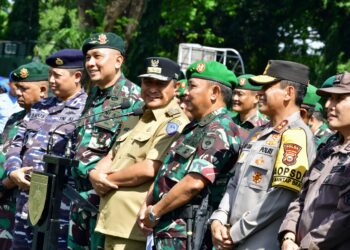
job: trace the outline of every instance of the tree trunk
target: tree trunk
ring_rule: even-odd
[[[95,1],[93,0],[77,0],[78,13],[79,17],[80,28],[84,30],[85,30],[88,28],[96,27],[98,24],[94,17],[89,14],[86,13],[87,10],[93,10],[94,5]]]

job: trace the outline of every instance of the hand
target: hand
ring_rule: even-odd
[[[149,228],[149,229],[153,228],[158,224],[159,220],[153,222],[149,220],[149,218],[150,210],[152,206],[148,206],[144,213],[143,221],[144,227]]]
[[[30,174],[33,169],[33,167],[22,167],[22,168],[12,171],[9,176],[11,180],[12,181],[22,190],[28,190],[30,186],[30,181],[28,181],[25,177],[26,174]]]
[[[113,189],[118,189],[118,186],[114,184],[107,179],[107,174],[99,170],[95,169],[94,169],[89,172],[89,179],[94,189],[99,196],[103,196]]]
[[[234,245],[234,244],[229,233],[230,228],[231,227],[222,225],[220,221],[216,220],[214,220],[211,224],[212,241],[214,246],[215,246],[215,249],[232,249]]]
[[[145,220],[145,215],[147,210],[147,206],[146,202],[144,202],[141,207],[139,212],[137,216],[137,223],[140,228],[142,231],[146,236],[151,232],[154,230],[145,226],[143,221]]]
[[[284,240],[281,247],[281,250],[297,250],[301,249],[299,247],[294,241],[290,240]]]

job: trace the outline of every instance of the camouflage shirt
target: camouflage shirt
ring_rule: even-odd
[[[63,156],[65,153],[67,143],[71,136],[75,128],[74,123],[57,128],[61,124],[67,123],[75,120],[79,118],[81,114],[86,101],[87,95],[82,89],[72,98],[66,101],[60,101],[55,97],[51,97],[44,99],[33,105],[30,111],[25,117],[19,127],[16,135],[13,140],[6,156],[6,161],[4,165],[8,173],[9,172],[27,166],[33,166],[34,170],[39,171],[43,171],[44,162],[42,161],[43,155],[47,153],[47,149],[50,136],[52,137],[52,153],[59,156]]]
[[[246,120],[242,122],[240,119],[240,117],[239,113],[235,114],[232,118],[233,121],[238,125],[247,130],[252,130],[253,128],[261,126],[267,123],[268,121],[268,119],[262,114],[258,111],[257,112],[257,113],[250,117]]]
[[[334,134],[328,127],[326,123],[323,123],[316,131],[314,134],[315,143],[316,145],[317,151],[324,146],[329,137]]]
[[[88,171],[94,167],[98,161],[108,153],[115,141],[119,133],[121,122],[127,120],[127,116],[116,118],[119,116],[130,112],[134,109],[142,106],[143,104],[140,97],[140,87],[128,80],[122,75],[114,85],[105,89],[100,89],[99,87],[95,87],[92,89],[87,101],[84,111],[84,115],[93,115],[84,121],[84,125],[80,127],[78,133],[77,152],[75,157],[79,162],[79,167],[72,169],[72,173],[76,180],[80,191],[92,189],[91,185],[87,177]],[[128,109],[119,109],[109,112],[98,114],[96,114],[121,104],[123,98],[126,98],[130,101],[131,105]],[[100,120],[104,120],[106,121],[96,122]]]
[[[164,160],[164,163],[157,175],[154,185],[153,197],[156,203],[166,194],[188,173],[198,173],[208,180],[212,184],[215,182],[219,175],[226,175],[233,166],[237,158],[240,145],[240,138],[243,133],[246,137],[246,132],[234,124],[228,113],[226,108],[221,108],[211,113],[198,122],[193,121],[185,127],[179,139],[172,144]],[[165,218],[161,218],[155,229],[155,233],[157,237],[166,238],[172,237],[179,238],[186,238],[186,222],[180,218],[175,218],[167,219],[166,215]],[[209,188],[215,193],[217,197],[223,194],[225,185],[220,186],[213,185]],[[189,145],[191,140],[196,142],[197,148]]]

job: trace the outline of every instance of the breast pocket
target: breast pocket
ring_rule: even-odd
[[[38,133],[40,130],[40,126],[39,124],[29,123],[27,126],[26,131],[24,136],[24,140],[23,142],[25,147],[30,148],[32,147],[39,142],[36,137],[37,137]]]
[[[250,163],[250,164],[247,171],[245,176],[247,185],[251,188],[259,190],[266,190],[270,187],[272,168],[273,170],[273,159],[269,156],[262,154],[257,154]]]
[[[140,133],[132,137],[132,143],[129,154],[135,156],[135,158],[145,158],[148,151],[148,146],[145,145],[150,141],[153,134],[148,132],[144,132],[146,133]]]
[[[107,126],[96,124],[95,125],[92,132],[90,141],[88,147],[90,149],[93,151],[100,153],[108,153],[108,152],[112,145],[114,137],[116,136],[116,132],[117,132],[120,125],[119,123],[115,122]]]

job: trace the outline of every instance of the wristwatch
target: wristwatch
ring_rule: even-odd
[[[149,213],[149,219],[151,222],[155,222],[159,220],[161,218],[157,216],[156,216],[153,211],[153,206],[150,206]]]

